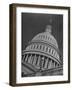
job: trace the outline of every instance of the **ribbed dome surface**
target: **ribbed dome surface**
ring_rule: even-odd
[[[53,35],[51,33],[51,27],[49,26],[47,26],[46,31],[41,33],[40,33],[34,37],[26,48],[25,52],[26,51],[27,51],[31,52],[30,51],[39,53],[40,52],[44,53],[42,54],[47,54],[51,56],[56,59],[60,60],[59,55],[59,51],[57,42]]]
[[[41,33],[37,35],[33,38],[31,42],[36,42],[36,41],[40,42],[44,42],[51,45],[56,47],[57,49],[58,47],[58,45],[56,39],[54,38],[55,37],[50,34],[52,33],[46,32],[42,33]]]

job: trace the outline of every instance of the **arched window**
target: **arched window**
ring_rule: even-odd
[[[34,43],[34,50],[36,46]]]
[[[43,52],[45,48],[45,47],[44,45],[43,48]]]
[[[40,44],[40,51],[42,47]]]
[[[46,53],[48,51],[48,47],[46,47]]]
[[[38,49],[39,45],[37,45],[36,49]]]
[[[54,49],[53,55],[56,57],[56,51]]]
[[[46,38],[47,40],[47,36],[46,34]]]
[[[34,45],[32,45],[32,50],[34,47]]]
[[[38,48],[40,51],[40,45],[39,43]]]
[[[48,52],[50,53],[51,52],[51,48],[48,48]]]
[[[54,51],[52,48],[52,53],[53,55]]]

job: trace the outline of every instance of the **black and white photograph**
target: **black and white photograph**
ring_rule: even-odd
[[[22,69],[21,71],[22,77],[41,76],[50,76],[63,75],[63,58],[62,60],[63,54],[63,15],[47,14],[43,14],[27,13],[22,13],[22,21],[21,19],[22,23],[22,40],[21,38],[22,42],[22,63],[21,68],[22,66],[21,70]]]
[[[69,83],[70,81],[70,7],[51,6],[37,5],[19,4],[11,4],[10,7],[10,85],[15,86],[20,86],[35,85],[52,84],[65,83]]]

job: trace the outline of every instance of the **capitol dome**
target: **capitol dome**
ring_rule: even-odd
[[[48,70],[56,68],[61,66],[61,62],[59,53],[58,44],[56,40],[52,34],[51,33],[52,31],[50,30],[52,30],[50,25],[47,25],[45,31],[45,32],[40,33],[35,36],[29,43],[25,50],[23,52],[23,63],[24,61],[26,66],[26,63],[29,64],[30,68],[33,69],[35,70],[33,71],[42,70]]]
[[[34,37],[31,42],[43,42],[51,45],[57,48],[58,48],[58,45],[56,40],[52,34],[51,36],[51,26],[49,24],[47,27],[46,25],[46,29],[45,32],[39,34]]]

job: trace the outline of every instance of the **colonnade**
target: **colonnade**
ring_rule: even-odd
[[[59,66],[59,64],[50,58],[40,55],[34,54],[24,54],[23,59],[24,62],[31,64],[37,68],[40,69],[40,68],[44,70],[44,69],[48,69],[55,68]]]

